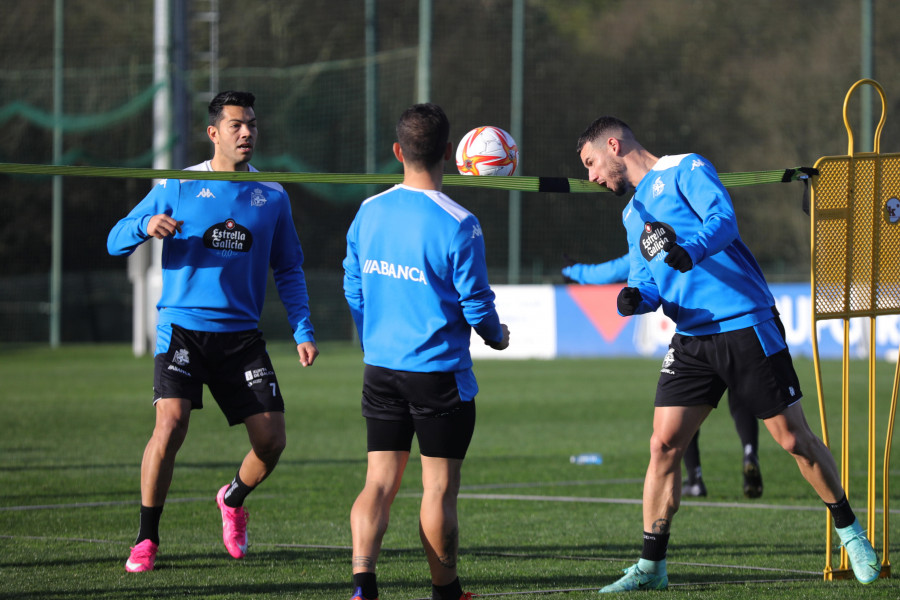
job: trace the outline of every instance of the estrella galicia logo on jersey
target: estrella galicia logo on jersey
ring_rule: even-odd
[[[225,221],[214,225],[205,232],[203,237],[204,245],[208,248],[215,250],[228,250],[238,252],[249,252],[252,245],[253,240],[251,232],[245,227],[236,223],[232,218]]]
[[[646,222],[642,233],[640,237],[640,249],[643,256],[647,261],[651,261],[661,252],[667,241],[676,241],[676,235],[671,226],[662,222]]]
[[[250,205],[256,207],[260,207],[266,204],[267,200],[261,189],[255,188],[251,193]]]

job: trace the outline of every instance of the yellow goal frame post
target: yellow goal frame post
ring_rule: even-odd
[[[882,86],[872,79],[860,79],[847,91],[843,107],[843,118],[849,140],[848,155],[822,157],[814,164],[819,174],[812,178],[810,204],[811,228],[811,300],[813,356],[823,440],[830,448],[823,389],[817,330],[818,321],[839,319],[843,321],[840,472],[842,484],[849,497],[849,335],[851,318],[869,317],[867,479],[866,529],[868,538],[876,549],[875,538],[876,463],[875,444],[876,389],[875,380],[876,354],[876,316],[900,314],[900,154],[880,154],[880,139],[886,116],[886,98]],[[874,133],[873,152],[855,152],[853,134],[847,115],[848,105],[853,92],[863,85],[874,86],[881,98],[882,115]],[[889,464],[900,377],[900,363],[898,359],[891,395],[882,469],[882,577],[890,577],[889,540]],[[826,545],[825,580],[853,578],[845,548],[841,548],[839,565],[834,567],[832,561],[832,517],[826,510]]]

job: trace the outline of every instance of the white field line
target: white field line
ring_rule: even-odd
[[[483,494],[459,493],[459,499],[522,501],[580,503],[623,504],[628,505],[642,505],[642,499],[558,496],[540,495],[498,494]],[[718,508],[763,509],[774,510],[805,511],[820,511],[824,510],[824,505],[811,505],[807,506],[767,504],[750,502],[716,502],[689,500],[683,500],[679,505],[684,506]],[[397,495],[408,498],[421,497],[421,493],[408,493]],[[866,507],[854,508],[857,513],[866,514]],[[900,514],[900,509],[890,509],[889,514]],[[876,513],[882,513],[883,509],[876,509]]]
[[[642,503],[642,499],[539,495],[479,493],[459,493],[459,499],[577,503],[588,503],[638,505]],[[692,500],[682,500],[681,506],[694,507],[756,509],[800,511],[822,511],[823,505],[811,505],[805,506],[768,504],[752,502],[715,502]],[[114,506],[126,506],[139,504],[139,498],[135,500],[33,505],[24,505],[0,507],[0,512],[43,510],[67,510],[81,508],[92,508]],[[543,483],[527,483],[487,484],[461,487],[462,490],[475,489],[500,489],[538,487],[558,487],[641,482],[641,480],[625,479],[611,479],[607,480],[555,482],[551,484]],[[167,503],[211,502],[210,497],[168,498]],[[406,498],[420,498],[422,493],[414,492],[397,495]],[[256,494],[255,498],[275,498],[270,494]],[[867,512],[864,506],[854,509],[863,515]],[[900,514],[900,509],[890,509],[889,514]],[[883,514],[883,509],[877,507],[876,514]]]
[[[576,561],[611,562],[628,563],[628,558],[582,556],[568,555],[549,555],[545,553],[538,553],[534,554],[490,551],[486,552],[477,550],[467,551],[463,550],[462,555],[509,557],[529,559],[554,559]],[[707,563],[676,561],[666,561],[670,565],[680,565],[723,569],[777,572],[799,575],[822,576],[821,571],[813,571],[744,565]],[[129,545],[128,541],[48,536],[0,535],[0,539],[10,539],[57,542],[77,542],[95,544]],[[254,547],[296,548],[302,549],[352,550],[352,546],[338,545],[282,543],[253,543]],[[480,595],[486,596],[525,593],[547,593],[567,590],[544,590],[535,592],[488,593]],[[741,582],[715,582],[713,583],[742,583]],[[670,584],[674,585],[700,585],[698,584]],[[398,549],[383,548],[387,551]],[[748,580],[748,582],[755,582],[759,580]],[[775,581],[789,581],[780,579]]]
[[[114,501],[107,501],[60,504],[30,505],[9,506],[0,507],[0,512],[11,511],[52,510],[67,510],[77,508],[91,508],[111,506],[117,506],[140,505],[140,498],[132,500]],[[170,498],[165,501],[168,503],[215,502],[215,496],[209,496],[205,497]],[[258,498],[272,498],[276,496],[270,495],[260,494],[253,497]]]
[[[757,580],[756,579],[746,580],[730,580],[710,582],[699,582],[669,583],[669,588],[676,587],[696,587],[720,585],[770,584],[800,582],[809,581],[811,578],[787,578],[783,579]],[[590,592],[597,591],[599,587],[591,587],[587,588],[564,588],[506,592],[486,593],[480,594],[476,593],[472,594],[472,598],[487,597],[496,597],[522,595],[530,595],[579,592]],[[429,598],[417,598],[411,600],[432,600]],[[816,573],[820,578],[822,573]]]

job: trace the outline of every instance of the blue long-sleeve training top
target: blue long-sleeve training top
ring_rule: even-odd
[[[484,340],[501,341],[503,333],[494,304],[495,296],[488,283],[481,226],[475,216],[439,191],[418,190],[404,185],[398,185],[363,202],[347,233],[344,286],[345,295],[359,333],[366,364],[393,369],[418,372],[457,371],[470,368],[472,364],[469,348],[472,327]]]
[[[627,233],[631,266],[628,285],[639,289],[643,300],[637,308],[637,313],[653,312],[661,305],[665,314],[674,321],[678,332],[687,335],[703,335],[750,327],[771,318],[775,302],[757,262],[740,237],[732,202],[712,165],[697,153],[662,157],[638,184],[633,197],[623,210],[623,221]],[[694,264],[692,270],[682,273],[666,264],[663,247],[668,240],[674,240],[686,250]]]
[[[578,263],[564,267],[561,271],[563,275],[581,284],[606,284],[624,282],[628,279],[630,268],[630,258],[627,253],[615,259],[596,264]]]
[[[159,325],[176,324],[188,329],[210,332],[239,331],[257,328],[264,301],[270,266],[296,342],[313,341],[314,331],[310,320],[308,292],[302,267],[303,255],[292,217],[289,198],[281,185],[276,183],[187,180],[168,179],[159,182],[141,202],[113,227],[108,236],[107,245],[110,255],[128,255],[150,238],[147,229],[151,216],[164,213],[183,223],[181,231],[162,240],[162,294],[158,303]],[[188,170],[212,170],[208,160]]]

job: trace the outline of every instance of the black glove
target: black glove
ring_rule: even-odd
[[[569,257],[568,253],[563,253],[562,257],[563,261],[562,273],[564,282],[568,284],[579,283],[566,275],[566,269],[573,266],[579,262]]]
[[[673,241],[668,241],[662,249],[668,253],[665,259],[666,264],[675,269],[683,273],[693,268],[693,263],[691,257],[684,248]]]
[[[629,316],[634,314],[638,306],[642,300],[642,296],[638,288],[630,287],[624,287],[619,293],[617,299],[617,308],[619,313],[624,316]]]

